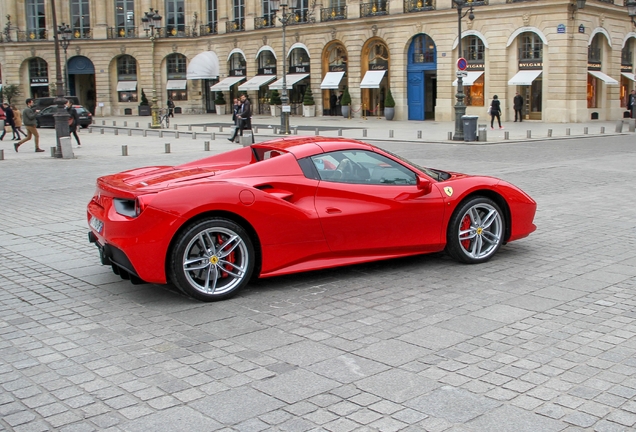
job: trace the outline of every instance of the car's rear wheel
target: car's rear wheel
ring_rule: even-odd
[[[481,263],[487,261],[497,252],[504,240],[505,225],[502,211],[496,203],[487,197],[473,197],[460,205],[453,215],[448,226],[447,235],[447,253],[456,260],[466,263]]]
[[[169,266],[170,276],[173,283],[186,294],[201,301],[215,301],[225,299],[235,294],[248,283],[254,268],[255,253],[252,242],[248,234],[241,226],[230,220],[222,218],[210,218],[197,222],[189,227],[179,235],[171,254]]]

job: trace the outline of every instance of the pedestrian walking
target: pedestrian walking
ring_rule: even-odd
[[[0,126],[4,134],[4,128],[6,120],[6,114],[3,108],[3,106],[4,105],[0,104]],[[1,137],[0,139],[2,139]]]
[[[14,119],[16,135],[14,139],[19,141],[20,137],[20,133],[26,137],[27,134],[22,130],[22,115],[19,109],[17,109],[16,105],[12,103],[11,108],[12,110],[14,115]]]
[[[628,97],[627,105],[627,109],[629,110],[631,118],[635,118],[636,102],[636,90],[633,89]]]
[[[80,140],[77,134],[77,129],[79,125],[79,115],[76,110],[73,106],[71,100],[67,100],[66,105],[66,109],[69,115],[69,134],[74,136],[79,147],[81,144]]]
[[[40,111],[33,109],[34,100],[30,98],[26,99],[26,103],[27,107],[22,111],[23,122],[27,130],[27,135],[21,140],[14,144],[14,148],[16,152],[18,152],[18,148],[24,143],[28,141],[33,137],[35,142],[35,152],[44,152],[44,150],[39,147],[39,134],[36,127],[37,124],[36,119],[36,114]]]
[[[3,108],[5,116],[5,121],[2,133],[0,136],[0,140],[3,140],[9,127],[13,134],[13,139],[15,139],[16,135],[15,125],[14,120],[14,115],[12,110],[7,102],[3,102],[1,110]]]
[[[232,120],[234,124],[234,130],[232,136],[227,140],[234,142],[236,138],[239,128],[239,115],[241,108],[241,103],[239,99],[238,98],[234,98],[233,102],[232,111]]]
[[[340,90],[336,103],[336,115],[341,116],[342,114],[342,107],[341,100],[343,96],[343,92],[341,91]]]
[[[503,129],[503,126],[501,124],[501,111],[500,100],[499,100],[497,95],[494,95],[489,109],[491,117],[491,129],[494,129],[494,120],[496,116],[499,125],[499,129]]]
[[[513,100],[513,104],[515,112],[515,120],[513,121],[517,122],[517,118],[521,123],[522,121],[522,115],[523,103],[524,101],[522,96],[521,96],[517,91]]]
[[[336,92],[332,92],[330,98],[330,115],[332,116],[336,116],[337,114],[337,108],[338,98],[335,93]]]
[[[174,118],[174,111],[175,105],[172,99],[173,98],[169,98],[167,103],[168,107],[168,116]]]
[[[240,96],[240,102],[241,104],[239,112],[237,116],[237,127],[235,130],[233,137],[229,138],[232,142],[236,137],[237,130],[242,137],[243,135],[243,131],[248,129],[250,130],[252,129],[251,122],[252,113],[251,104],[249,100],[245,94]],[[254,137],[252,132],[252,143],[254,143]]]

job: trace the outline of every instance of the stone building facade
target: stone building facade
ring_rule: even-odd
[[[517,91],[524,97],[524,118],[549,122],[582,122],[592,119],[609,120],[623,117],[627,95],[634,86],[634,55],[636,34],[623,0],[587,0],[582,10],[562,0],[483,0],[471,2],[474,20],[462,17],[462,53],[458,48],[458,12],[452,0],[373,0],[369,3],[333,0],[297,0],[286,29],[285,54],[280,20],[272,12],[271,0],[57,0],[55,13],[58,25],[69,24],[70,42],[66,54],[68,94],[77,95],[82,103],[100,116],[136,114],[143,94],[165,107],[170,97],[181,112],[215,112],[217,91],[222,91],[226,100],[246,91],[260,114],[270,113],[269,98],[273,89],[282,90],[282,72],[285,67],[293,114],[301,115],[302,94],[311,85],[319,116],[334,114],[331,95],[349,90],[352,115],[382,116],[388,89],[396,103],[396,119],[449,121],[454,119],[457,61],[460,56],[467,60],[465,86],[467,113],[484,117],[492,96],[497,94],[502,103],[504,121],[514,119],[512,100]],[[18,0],[0,2],[0,74],[2,85],[18,84],[23,98],[51,95],[56,76],[52,0]],[[162,17],[152,39],[144,29],[142,20],[152,8]]]

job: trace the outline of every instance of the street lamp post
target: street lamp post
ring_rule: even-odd
[[[58,37],[59,35],[61,38],[61,45],[64,51],[64,60],[65,58],[64,67],[64,80],[65,78],[64,94],[70,95],[69,84],[68,67],[67,50],[70,44],[71,39],[72,35],[72,30],[67,24],[63,23],[57,28]]]
[[[458,73],[457,76],[457,90],[456,97],[457,101],[454,108],[455,110],[455,132],[453,138],[456,141],[463,141],[464,137],[462,119],[466,111],[466,106],[464,103],[463,79],[462,74]],[[468,18],[472,21],[474,18],[472,0],[452,0],[456,5],[458,13],[458,58],[462,58],[462,30],[461,21],[468,13]],[[464,6],[469,6],[469,10],[462,14],[462,10]]]
[[[161,23],[162,17],[159,15],[157,10],[150,8],[150,12],[145,12],[145,16],[141,19],[146,36],[150,39],[152,47],[151,55],[153,64],[152,71],[152,78],[153,90],[151,113],[152,122],[150,127],[156,129],[161,128],[161,124],[159,121],[159,108],[157,102],[156,81],[154,68],[155,40],[159,37],[159,33],[161,28]]]
[[[636,0],[627,0],[626,4],[628,12],[629,17],[630,16],[633,26],[636,26],[636,20],[635,22],[636,12]]]
[[[290,135],[289,122],[290,108],[289,103],[289,99],[287,91],[286,75],[287,71],[286,34],[286,27],[295,16],[294,10],[296,9],[296,4],[294,0],[291,6],[287,5],[287,0],[270,0],[270,9],[275,15],[280,9],[281,13],[281,17],[277,17],[282,26],[282,39],[283,61],[282,93],[281,96],[282,105],[281,120],[281,134]],[[287,12],[288,7],[292,12]]]
[[[55,120],[56,140],[55,158],[63,158],[60,138],[65,137],[69,137],[69,129],[68,122],[69,114],[65,108],[66,99],[64,97],[64,87],[61,69],[60,48],[59,33],[54,31],[54,42],[56,66],[56,96],[55,103],[57,106],[57,111],[54,115]],[[57,30],[57,21],[55,0],[51,0],[52,19],[53,28]]]

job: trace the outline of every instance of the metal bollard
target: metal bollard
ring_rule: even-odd
[[[338,131],[338,136],[342,136],[342,128],[339,128]]]
[[[106,123],[106,121],[104,120],[102,120],[102,125],[105,125]]]
[[[175,131],[178,130],[178,125],[176,124],[174,124],[174,129]]]
[[[394,130],[389,130],[389,138],[393,138],[394,136]]]
[[[192,132],[192,137],[193,141],[195,139],[197,139],[197,134],[196,132]]]
[[[531,138],[531,130],[527,130],[527,138]]]
[[[123,124],[124,127],[127,127],[128,123],[127,121],[124,121]]]
[[[50,153],[52,158],[55,158],[56,156],[56,148],[57,147],[54,146],[50,147]]]
[[[219,133],[222,133],[223,131],[223,127],[221,124],[219,127]]]
[[[204,151],[210,151],[210,141],[204,141]]]
[[[0,160],[4,160],[4,150],[2,149],[0,149]]]
[[[179,131],[175,131],[175,138],[177,138],[178,140],[179,136]]]
[[[422,132],[423,131],[419,130],[417,132],[417,139],[422,139]]]
[[[147,125],[147,128],[151,128],[152,126],[150,121]]]
[[[215,139],[215,134],[213,131],[211,134],[211,140],[215,140],[216,138]]]
[[[293,130],[293,134],[296,135],[298,134],[298,127],[294,127]]]
[[[318,136],[319,134],[319,128],[315,128],[315,135]]]
[[[147,130],[144,129],[143,132],[143,137],[147,137]]]
[[[207,132],[207,125],[204,125],[203,127],[203,131],[206,132]]]
[[[93,133],[93,128],[91,127],[89,127],[88,130],[89,133]]]
[[[588,127],[584,127],[584,134],[587,135],[588,133]]]
[[[566,136],[570,136],[570,128],[566,128]]]
[[[630,119],[629,124],[629,132],[634,132],[636,129],[636,120],[634,119]]]
[[[128,146],[126,145],[122,145],[122,156],[128,156]]]
[[[113,126],[116,126],[116,121],[113,121]]]
[[[600,129],[600,134],[604,134],[605,132],[605,128],[603,125]]]
[[[163,130],[159,130],[159,138],[163,138]]]
[[[258,133],[258,126],[253,126],[253,128],[252,128],[254,133]]]
[[[135,125],[135,127],[139,128],[139,124],[140,126],[139,122],[136,122]]]
[[[132,129],[128,129],[128,136],[132,136]]]
[[[622,133],[623,125],[623,121],[621,120],[616,123],[615,132],[618,133]]]
[[[114,134],[114,135],[118,135],[119,134],[119,130],[116,128],[113,130]]]
[[[362,134],[363,132],[363,137],[367,137],[367,129],[363,129]]]
[[[453,141],[453,132],[448,132],[447,136],[447,140],[451,141],[452,139]]]
[[[509,138],[509,131],[505,131],[504,134],[504,140],[508,140]]]
[[[552,137],[552,133],[553,131],[552,129],[548,129],[547,137],[548,135],[548,137]]]
[[[171,152],[170,149],[170,143],[165,143],[164,145],[165,153],[169,153]]]
[[[190,123],[188,126],[188,131],[192,131],[192,126]]]
[[[100,134],[104,134],[104,128],[100,128]]]

